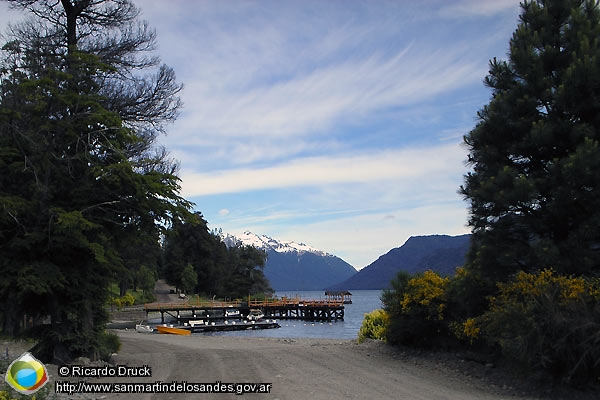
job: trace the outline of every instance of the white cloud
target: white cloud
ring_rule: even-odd
[[[294,76],[282,81],[265,83],[242,91],[230,90],[220,90],[205,82],[188,84],[184,100],[187,107],[194,111],[186,115],[185,125],[178,125],[192,142],[195,136],[216,135],[221,140],[225,137],[250,137],[259,136],[289,137],[295,135],[315,135],[329,130],[334,124],[355,121],[391,107],[403,107],[424,101],[449,90],[482,80],[486,66],[468,60],[466,48],[454,47],[433,52],[422,52],[414,46],[406,48],[392,56],[374,54],[364,59],[341,60],[333,65],[321,66],[307,74]]]
[[[462,0],[451,2],[440,10],[440,15],[444,17],[458,18],[463,17],[490,17],[504,12],[510,10],[520,10],[519,4],[521,0]]]
[[[444,178],[451,173],[456,173],[463,168],[462,161],[465,157],[464,150],[455,144],[434,147],[400,149],[350,155],[311,157],[296,159],[277,165],[260,168],[245,168],[215,171],[208,173],[188,172],[184,171],[182,175],[182,192],[184,196],[191,197],[279,188],[332,185],[343,183],[368,183],[393,181],[397,184],[412,182],[434,176]]]

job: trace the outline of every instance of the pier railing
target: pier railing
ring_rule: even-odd
[[[343,301],[331,300],[324,300],[302,299],[298,297],[293,298],[270,299],[258,300],[252,300],[248,303],[250,308],[265,308],[274,307],[297,306],[310,306],[314,307],[319,306],[325,307],[323,306],[334,307],[343,306]]]
[[[324,300],[304,299],[298,297],[290,298],[284,297],[282,298],[267,298],[263,300],[249,300],[247,303],[249,308],[263,308],[300,306],[311,307],[343,307],[343,300],[334,300],[328,299]],[[143,305],[146,312],[150,311],[173,310],[171,311],[205,308],[240,308],[245,301],[239,300],[229,301],[197,300],[192,302],[168,303],[150,303]]]
[[[261,309],[266,316],[281,319],[290,319],[331,321],[344,320],[344,305],[342,300],[336,300],[328,299],[324,300],[304,299],[298,297],[290,298],[284,297],[282,298],[269,298],[262,300],[254,300],[250,299],[246,301],[238,300],[229,302],[206,300],[202,301],[169,303],[149,303],[144,306],[146,313],[153,312],[161,312],[161,322],[165,322],[165,313],[178,320],[184,313],[196,317],[196,311],[213,314],[214,309],[221,309],[223,314],[227,315],[226,310],[236,309],[242,312],[246,312],[250,309]],[[219,316],[221,311],[216,312]]]
[[[174,310],[183,310],[199,308],[227,308],[231,307],[238,308],[242,305],[240,301],[223,301],[201,300],[197,301],[190,302],[172,303],[157,303],[159,302],[145,304],[144,307],[146,311]]]

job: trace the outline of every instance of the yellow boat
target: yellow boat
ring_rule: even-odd
[[[191,335],[191,331],[186,329],[176,328],[178,327],[171,327],[162,325],[158,325],[155,327],[158,332],[162,334],[166,334],[187,335]]]

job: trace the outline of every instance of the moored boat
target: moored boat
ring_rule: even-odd
[[[157,325],[156,328],[157,331],[162,334],[166,334],[187,335],[191,335],[191,331],[187,329],[184,329],[170,326],[162,325]]]
[[[240,313],[239,309],[235,308],[230,308],[225,310],[225,317],[231,318],[232,317],[240,317]]]
[[[136,326],[135,328],[137,332],[142,333],[152,333],[154,332],[154,328],[151,327],[151,326],[140,323],[141,324],[136,324]]]
[[[251,309],[249,315],[248,313],[247,319],[251,321],[259,321],[264,317],[264,313],[259,309]]]

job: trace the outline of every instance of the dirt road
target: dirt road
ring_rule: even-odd
[[[461,379],[445,370],[422,366],[399,359],[383,350],[385,346],[379,343],[358,344],[354,341],[315,339],[285,339],[199,336],[185,337],[169,335],[141,334],[130,331],[120,331],[122,348],[116,359],[117,363],[132,366],[149,365],[152,369],[152,378],[122,379],[118,382],[137,381],[152,383],[158,381],[169,383],[173,381],[193,383],[273,383],[269,394],[245,394],[253,398],[286,400],[307,399],[398,399],[425,400],[448,399],[475,400],[516,398],[495,393],[482,383]],[[199,398],[240,399],[236,394],[156,394],[134,396],[140,399],[192,399]],[[120,397],[108,394],[106,398]]]
[[[177,296],[179,295],[170,292],[174,287],[169,285],[163,280],[158,280],[155,284],[154,294],[156,298],[156,302],[165,303],[172,303],[184,301]]]

